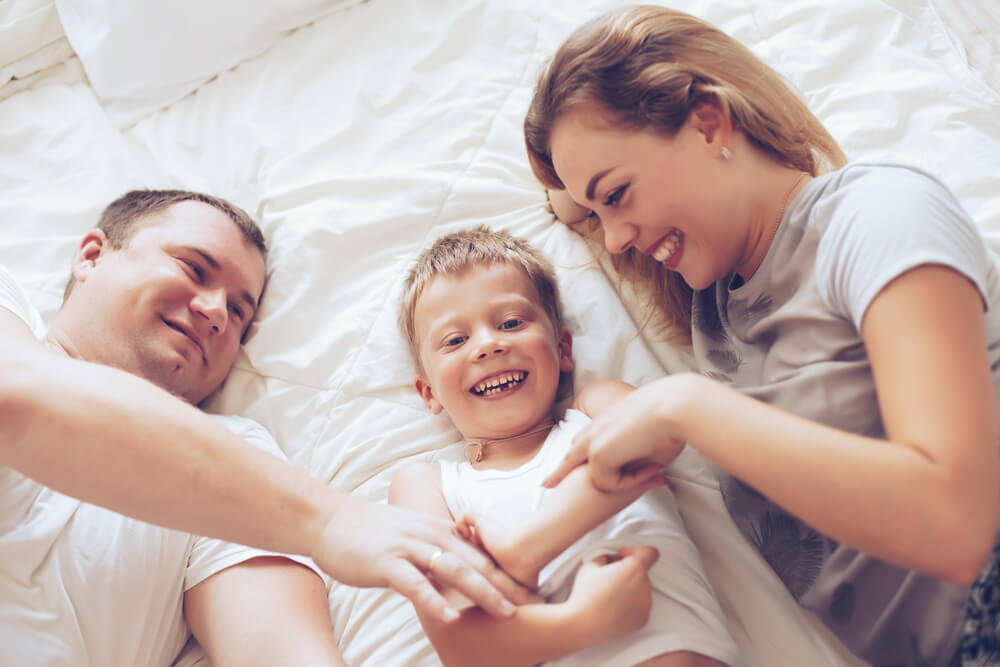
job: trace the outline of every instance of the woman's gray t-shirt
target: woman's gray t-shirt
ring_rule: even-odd
[[[871,369],[859,328],[867,308],[882,288],[909,269],[928,264],[949,266],[964,275],[978,288],[984,302],[989,356],[995,389],[1000,394],[1000,258],[988,249],[971,219],[943,183],[919,169],[890,164],[856,163],[810,181],[788,206],[767,255],[756,273],[744,285],[734,273],[693,296],[693,344],[700,371],[745,393],[791,413],[844,430],[873,437],[885,437]],[[946,665],[957,649],[968,589],[898,568],[833,541],[805,525],[742,482],[720,470],[722,493],[731,515],[745,536],[755,545],[799,602],[816,613],[857,655],[877,665]]]

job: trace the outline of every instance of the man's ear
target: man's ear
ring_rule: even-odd
[[[718,97],[713,95],[705,99],[696,105],[691,112],[687,122],[691,124],[694,129],[703,136],[705,144],[718,148],[731,146],[732,125],[728,107]]]
[[[80,283],[84,283],[95,267],[100,257],[111,248],[110,244],[104,232],[98,229],[93,229],[82,238],[73,260],[72,271],[75,280]]]
[[[443,410],[443,405],[435,397],[433,389],[425,379],[418,375],[415,377],[414,386],[417,392],[421,397],[432,414],[440,414]]]
[[[572,355],[572,336],[568,328],[563,327],[559,333],[558,343],[559,365],[560,372],[571,372],[574,367]]]

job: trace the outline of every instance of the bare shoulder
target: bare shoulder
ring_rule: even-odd
[[[593,418],[619,400],[635,390],[634,386],[618,380],[603,379],[589,383],[578,392],[574,399],[572,407],[583,412]]]
[[[397,471],[393,476],[391,483],[391,487],[404,487],[421,486],[425,487],[429,484],[433,484],[435,487],[440,488],[440,465],[434,462],[421,461],[409,464]]]
[[[442,496],[440,464],[432,462],[416,462],[402,468],[393,475],[389,491],[389,503],[421,510],[425,512],[450,516]]]

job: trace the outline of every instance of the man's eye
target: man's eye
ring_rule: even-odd
[[[196,263],[185,259],[180,260],[188,266],[198,279],[202,278],[204,273],[203,269]]]

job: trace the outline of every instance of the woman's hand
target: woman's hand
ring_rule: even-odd
[[[570,596],[566,603],[589,629],[589,637],[598,638],[594,643],[624,636],[643,627],[648,619],[652,603],[651,587],[647,572],[659,555],[656,549],[647,546],[621,549],[616,556],[603,556],[582,565],[577,573]]]
[[[698,402],[697,398],[712,381],[696,374],[684,373],[669,376],[643,386],[607,409],[575,436],[572,448],[558,468],[544,481],[545,486],[554,487],[575,467],[588,461],[592,483],[600,490],[611,492],[662,485],[659,479],[663,470],[682,450],[686,439],[682,433],[683,419]]]

